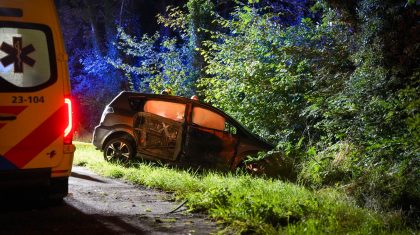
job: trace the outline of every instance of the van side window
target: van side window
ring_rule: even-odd
[[[146,112],[151,113],[180,122],[184,121],[184,117],[186,104],[184,104],[172,102],[153,100],[149,100],[145,102],[143,110]]]
[[[210,110],[199,107],[195,107],[193,108],[192,117],[192,122],[197,125],[212,129],[221,130],[219,131],[224,131],[225,127],[225,118],[222,116]]]

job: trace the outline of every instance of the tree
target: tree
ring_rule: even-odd
[[[347,184],[361,204],[378,209],[390,209],[403,208],[409,213],[414,213],[418,207],[420,165],[418,160],[419,146],[419,67],[417,33],[414,8],[405,2],[362,0],[356,2],[357,8],[348,9],[348,5],[344,4],[342,10],[334,10],[321,2],[312,7],[315,18],[303,18],[299,24],[289,25],[279,24],[277,15],[265,10],[257,9],[246,5],[239,8],[233,13],[231,19],[218,18],[221,30],[211,33],[215,40],[205,42],[206,48],[201,51],[207,63],[206,72],[208,76],[200,80],[200,84],[205,88],[206,100],[223,109],[259,134],[278,144],[278,150],[298,159],[299,181],[313,187],[321,187],[327,184]],[[315,17],[321,13],[322,17]]]
[[[117,11],[124,10],[124,8],[118,8],[119,4],[112,0],[108,0],[104,2],[95,1],[73,0],[71,1],[57,1],[57,5],[59,10],[67,52],[69,55],[69,70],[71,79],[72,93],[78,104],[79,112],[79,129],[85,129],[92,130],[97,123],[101,112],[105,104],[109,102],[112,98],[122,90],[128,90],[128,81],[120,72],[106,62],[108,57],[117,57],[118,53],[113,44],[117,37],[116,24],[129,24],[130,20],[121,19],[124,22],[119,22],[112,17]]]

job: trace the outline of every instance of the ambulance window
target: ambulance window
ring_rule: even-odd
[[[26,23],[4,22],[0,22],[0,92],[13,92],[32,91],[39,90],[48,86],[55,82],[57,77],[54,47],[50,28],[44,25]]]

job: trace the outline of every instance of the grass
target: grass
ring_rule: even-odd
[[[247,234],[363,234],[410,234],[410,230],[404,229],[402,217],[399,213],[381,213],[358,207],[352,199],[338,189],[331,188],[315,191],[310,190],[298,185],[277,180],[256,178],[240,172],[224,174],[213,172],[197,173],[192,170],[182,170],[150,163],[133,163],[127,166],[109,163],[103,160],[102,153],[98,151],[90,144],[76,142],[75,165],[84,166],[102,175],[114,178],[120,178],[138,184],[173,192],[178,200],[188,200],[187,205],[191,211],[202,211],[221,223],[225,223],[225,229],[220,233]]]

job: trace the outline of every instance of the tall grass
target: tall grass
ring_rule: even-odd
[[[398,213],[390,214],[381,213],[357,207],[353,200],[338,189],[330,188],[316,191],[312,191],[300,186],[278,180],[256,178],[243,173],[232,173],[224,174],[213,172],[197,173],[192,170],[181,170],[149,163],[133,163],[127,166],[105,162],[102,157],[102,153],[94,149],[90,144],[76,143],[75,165],[85,166],[102,175],[115,178],[120,178],[138,184],[173,192],[178,200],[188,200],[187,205],[191,211],[202,211],[207,213],[213,218],[226,225],[222,233],[247,234],[277,234],[281,233],[294,234],[363,234],[394,233],[410,233],[403,226],[402,218]]]

